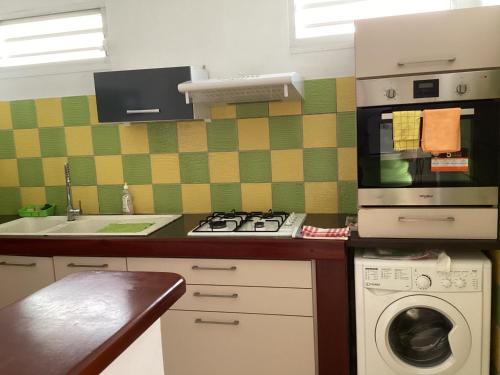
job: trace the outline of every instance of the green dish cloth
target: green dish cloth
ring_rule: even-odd
[[[102,228],[97,231],[99,233],[133,233],[140,232],[144,230],[153,225],[153,223],[133,223],[129,224],[110,224]]]

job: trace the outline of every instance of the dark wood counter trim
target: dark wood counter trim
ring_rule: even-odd
[[[24,375],[41,374],[64,375],[71,374],[88,375],[99,374],[185,293],[186,286],[183,277],[172,273],[138,272],[100,272],[92,271],[73,274],[0,311],[0,331],[2,335],[0,342],[0,374],[5,375]]]

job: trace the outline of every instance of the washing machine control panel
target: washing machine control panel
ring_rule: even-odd
[[[464,268],[447,271],[439,271],[435,268],[423,267],[390,267],[378,265],[367,265],[363,267],[364,288],[387,290],[402,291],[454,292],[473,292],[482,290],[482,270],[474,268],[466,269]]]

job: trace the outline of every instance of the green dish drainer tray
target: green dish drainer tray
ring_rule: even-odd
[[[27,205],[18,210],[18,215],[22,217],[42,217],[53,216],[54,214],[55,209],[55,205],[52,204],[48,206],[50,207],[44,208],[48,205],[40,206],[42,205]]]

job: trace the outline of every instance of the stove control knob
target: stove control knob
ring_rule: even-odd
[[[468,88],[466,84],[461,83],[457,85],[456,90],[456,91],[458,95],[462,95],[466,93]]]
[[[385,91],[385,95],[388,99],[392,99],[396,97],[396,90],[392,88],[390,88]]]
[[[463,279],[458,279],[455,281],[455,285],[459,288],[464,288],[466,285],[466,281]]]
[[[441,283],[442,283],[443,287],[447,288],[451,287],[452,283],[450,279],[443,279]]]
[[[421,275],[417,277],[416,282],[417,287],[422,290],[427,289],[431,286],[432,283],[430,277],[426,275]]]

